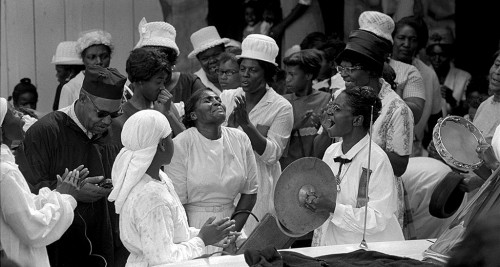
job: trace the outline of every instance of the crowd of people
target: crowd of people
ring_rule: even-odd
[[[175,41],[177,30],[167,22],[142,20],[138,27],[140,39],[126,60],[126,76],[109,66],[114,50],[111,34],[103,30],[82,31],[79,40],[60,42],[53,59],[59,83],[51,113],[43,115],[36,112],[38,93],[28,77],[13,89],[12,104],[0,97],[1,147],[1,257],[21,266],[153,266],[221,253],[235,253],[267,213],[274,213],[274,189],[283,170],[299,158],[319,157],[331,168],[336,180],[336,202],[321,196],[307,205],[316,212],[329,211],[331,217],[306,237],[306,247],[358,243],[363,239],[369,242],[437,238],[445,229],[451,218],[436,218],[429,210],[432,194],[437,185],[452,173],[460,178],[458,189],[467,197],[459,200],[462,207],[500,164],[500,53],[495,53],[485,89],[471,81],[471,75],[453,65],[453,35],[446,29],[428,29],[423,20],[417,16],[404,17],[396,22],[388,15],[375,11],[364,11],[359,18],[359,29],[352,31],[346,41],[313,31],[291,51],[280,51],[281,39],[275,39],[272,20],[255,15],[257,7],[248,4],[245,15],[247,23],[241,44],[222,37],[214,26],[205,27],[191,34],[192,49],[188,57],[199,61],[201,68],[193,73],[178,72],[174,69],[180,50]],[[477,172],[459,173],[436,153],[432,133],[438,119],[447,115],[466,116],[488,141],[475,152],[485,162]],[[421,51],[428,53],[426,59],[420,57]]]

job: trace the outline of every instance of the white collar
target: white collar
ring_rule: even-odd
[[[85,128],[81,122],[79,120],[76,115],[74,107],[77,100],[75,100],[72,104],[64,108],[57,110],[64,113],[68,115],[78,126],[88,137],[90,140],[93,136],[93,134]]]

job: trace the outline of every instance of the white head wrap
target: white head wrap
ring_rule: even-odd
[[[1,99],[0,97],[0,126],[2,125],[6,114],[8,109],[8,104],[6,99],[2,97]]]
[[[155,110],[142,110],[129,117],[123,126],[121,137],[122,142],[124,146],[116,158],[112,170],[112,177],[113,189],[108,198],[109,201],[115,201],[116,213],[120,214],[123,205],[133,187],[141,180],[146,171],[149,167],[156,153],[158,145],[161,139],[167,137],[171,132],[171,128],[166,116]]]

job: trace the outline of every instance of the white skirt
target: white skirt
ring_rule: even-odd
[[[187,215],[188,221],[190,227],[195,227],[200,229],[211,216],[216,216],[215,220],[219,220],[225,217],[231,217],[235,209],[234,203],[229,203],[227,204],[216,204],[212,206],[202,206],[190,204],[185,204],[184,207]],[[222,248],[214,246],[209,245],[205,247],[204,254],[209,254],[215,252],[222,251]]]

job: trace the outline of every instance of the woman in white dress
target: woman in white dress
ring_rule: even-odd
[[[4,255],[21,266],[39,266],[46,267],[50,266],[46,246],[59,239],[73,222],[75,208],[77,203],[74,197],[78,189],[79,172],[80,168],[70,172],[65,172],[61,178],[58,174],[58,187],[53,191],[45,187],[41,188],[38,195],[32,194],[26,180],[16,164],[15,159],[10,147],[13,141],[20,141],[24,140],[23,121],[16,111],[9,109],[6,98],[0,98],[1,151],[0,160],[0,247],[0,258]]]
[[[234,234],[234,221],[227,218],[214,222],[215,217],[210,217],[200,229],[189,227],[184,209],[168,176],[160,168],[171,161],[173,150],[173,145],[171,137],[171,129],[166,117],[158,111],[152,110],[141,110],[131,116],[124,124],[121,136],[124,147],[116,158],[112,171],[113,190],[109,196],[109,201],[114,201],[116,211],[120,216],[119,226],[121,240],[130,253],[126,266],[155,266],[175,262],[185,261],[202,255],[205,245],[213,244],[222,240],[230,234]]]
[[[225,108],[217,94],[209,89],[197,90],[186,103],[184,123],[187,129],[174,138],[174,153],[171,164],[165,167],[166,172],[172,180],[176,191],[185,208],[190,226],[200,228],[208,217],[213,216],[220,218],[234,216],[236,223],[236,231],[241,231],[254,207],[257,196],[257,165],[250,140],[245,133],[237,129],[221,126],[226,118]],[[205,253],[212,253],[220,250],[220,247],[208,246]]]
[[[253,212],[260,220],[268,213],[274,213],[274,187],[281,173],[281,169],[279,161],[289,140],[293,125],[293,108],[289,101],[274,91],[269,85],[277,69],[276,59],[279,49],[273,38],[259,34],[251,34],[246,37],[242,44],[242,54],[237,56],[240,66],[241,87],[231,90],[224,90],[220,96],[223,105],[227,107],[228,120],[227,126],[241,129],[249,138],[256,158],[258,171],[258,187],[257,200]],[[244,231],[248,236],[257,225],[256,220],[251,219],[244,225]]]
[[[330,211],[330,216],[321,227],[315,230],[312,243],[313,246],[318,246],[359,243],[364,239],[363,233],[366,228],[366,242],[395,241],[404,241],[403,233],[395,213],[397,208],[397,189],[390,161],[384,150],[369,138],[371,106],[373,106],[373,122],[377,119],[382,108],[381,101],[376,92],[370,87],[355,87],[344,90],[327,108],[328,119],[322,122],[330,137],[342,137],[342,141],[330,145],[324,155],[323,159],[331,168],[336,177],[337,186],[331,190],[337,190],[336,201],[333,202],[324,197],[314,198],[309,206],[312,211]],[[371,174],[368,180],[367,173]]]

